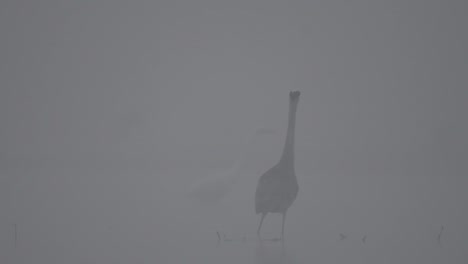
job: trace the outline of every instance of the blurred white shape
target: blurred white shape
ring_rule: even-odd
[[[214,204],[220,202],[232,189],[240,177],[240,173],[244,164],[247,159],[246,151],[243,151],[240,158],[238,160],[232,167],[227,170],[211,174],[190,186],[188,193],[188,198],[206,204]],[[274,131],[270,129],[261,128],[256,130],[253,136],[248,141],[245,148],[248,148],[257,135],[265,135],[272,134]],[[269,133],[265,133],[266,130]]]

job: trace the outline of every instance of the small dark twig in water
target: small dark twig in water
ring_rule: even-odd
[[[441,246],[442,246],[441,241],[441,236],[444,229],[444,226],[441,226],[441,229],[437,237],[438,244]]]

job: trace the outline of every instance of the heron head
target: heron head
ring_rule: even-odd
[[[290,91],[289,95],[291,103],[292,102],[298,102],[300,95],[300,91]]]

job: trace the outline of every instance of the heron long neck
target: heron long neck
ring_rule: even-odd
[[[280,163],[294,167],[294,141],[295,127],[296,117],[297,103],[291,102],[290,100],[289,105],[288,126],[286,138],[282,154],[280,161]]]

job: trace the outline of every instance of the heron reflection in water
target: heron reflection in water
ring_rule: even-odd
[[[296,262],[292,254],[286,249],[286,243],[283,239],[280,243],[270,243],[259,238],[255,251],[255,264],[292,264]]]

